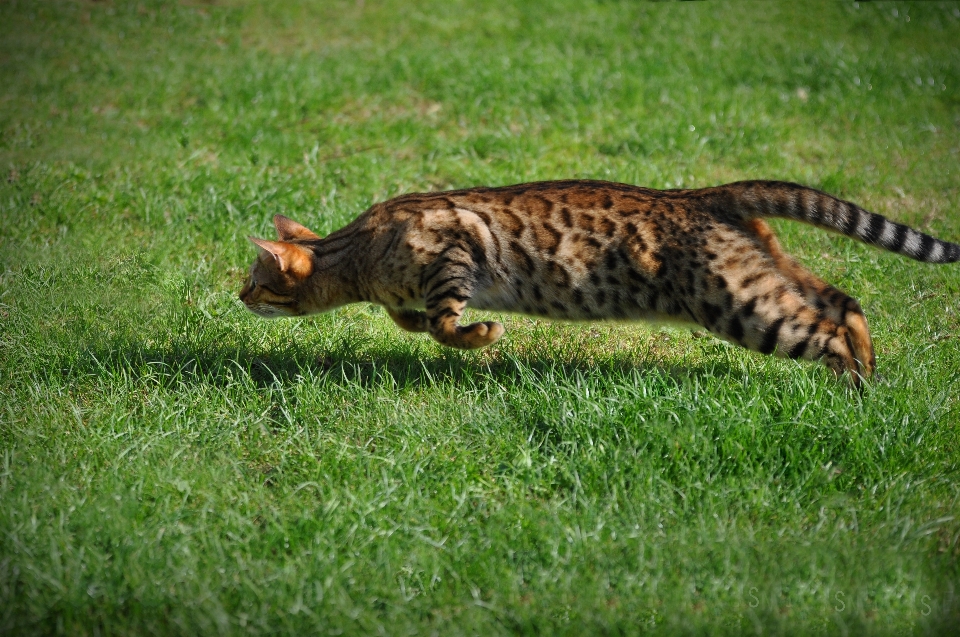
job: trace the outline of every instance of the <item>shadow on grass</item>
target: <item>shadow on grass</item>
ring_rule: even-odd
[[[293,383],[305,377],[323,379],[327,382],[371,388],[389,385],[398,389],[413,389],[451,383],[496,383],[506,387],[519,383],[556,383],[565,379],[600,375],[613,378],[638,375],[653,378],[667,385],[680,386],[687,380],[719,377],[739,381],[743,373],[721,358],[691,366],[665,365],[655,360],[639,360],[635,357],[614,352],[601,360],[585,357],[552,355],[548,353],[517,355],[496,351],[482,355],[454,350],[427,356],[402,346],[371,348],[344,341],[319,352],[294,344],[282,352],[266,353],[245,347],[218,346],[154,348],[128,342],[111,347],[86,350],[60,369],[66,376],[85,377],[121,373],[134,379],[148,377],[163,384],[201,384],[224,385],[235,382],[237,371],[247,376],[260,388]]]

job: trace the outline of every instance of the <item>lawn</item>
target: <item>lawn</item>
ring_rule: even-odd
[[[462,353],[400,330],[376,307],[360,304],[306,320],[261,321],[235,298],[255,251],[246,235],[272,237],[271,216],[280,212],[326,235],[377,201],[406,192],[578,177],[673,189],[764,177],[804,182],[951,241],[960,241],[960,2],[656,3],[568,0],[529,3],[465,0],[235,3],[5,2],[0,6],[0,633],[21,635],[594,634],[949,634],[960,625],[960,266],[920,264],[802,224],[776,222],[788,252],[861,301],[874,334],[879,374],[858,394],[820,366],[768,357],[729,346],[701,331],[639,324],[564,324],[506,315],[507,335],[490,349]]]

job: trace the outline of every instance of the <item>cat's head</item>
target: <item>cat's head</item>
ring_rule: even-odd
[[[295,316],[317,312],[324,308],[316,308],[309,280],[314,270],[313,252],[310,243],[321,238],[302,225],[281,215],[275,215],[274,221],[279,241],[273,241],[248,237],[259,249],[259,254],[251,266],[249,275],[239,295],[240,299],[250,311],[264,318],[274,318],[282,316]]]

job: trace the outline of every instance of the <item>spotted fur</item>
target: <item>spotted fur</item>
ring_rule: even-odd
[[[601,181],[559,181],[406,195],[375,205],[347,226],[325,238],[280,215],[274,218],[279,240],[250,239],[262,249],[239,296],[250,310],[263,316],[312,314],[361,300],[382,305],[401,329],[427,333],[446,346],[468,349],[486,346],[502,337],[504,326],[492,321],[459,325],[465,307],[569,320],[666,320],[696,323],[723,338],[758,352],[821,361],[839,374],[849,372],[854,385],[871,374],[876,363],[866,320],[857,301],[816,277],[784,253],[764,217],[787,217],[830,229],[920,261],[939,263],[960,261],[960,245],[945,242],[811,188],[785,182],[749,181],[702,189],[661,191]]]

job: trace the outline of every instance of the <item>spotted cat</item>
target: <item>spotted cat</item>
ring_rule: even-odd
[[[761,353],[822,361],[839,375],[847,371],[854,386],[874,371],[875,357],[866,320],[857,301],[813,275],[784,252],[764,217],[785,217],[807,222],[924,262],[943,263],[960,261],[960,245],[944,242],[819,191],[790,182],[746,181],[704,189],[663,191],[600,181],[571,180],[405,195],[375,205],[345,227],[324,238],[280,214],[274,218],[279,241],[250,238],[261,249],[239,297],[252,312],[265,317],[308,315],[362,300],[381,305],[403,330],[426,332],[443,345],[470,350],[492,344],[505,333],[501,322],[488,321],[459,325],[465,307],[577,321],[639,319],[681,321],[700,325],[718,336]]]

